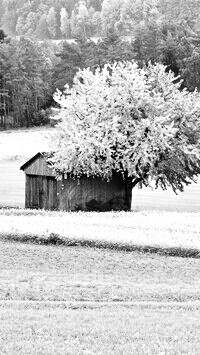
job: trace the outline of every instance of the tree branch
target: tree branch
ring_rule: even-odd
[[[134,188],[137,184],[143,180],[143,178],[137,178],[134,180],[132,180],[131,185],[132,188]]]

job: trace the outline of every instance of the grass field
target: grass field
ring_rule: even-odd
[[[199,354],[200,340],[200,289],[199,228],[200,219],[198,213],[162,213],[158,212],[128,213],[73,213],[2,209],[0,215],[0,322],[0,353],[5,355],[46,354],[89,355],[148,354],[153,355],[170,354]],[[186,251],[194,257],[179,257],[187,255]],[[174,250],[174,256],[169,255],[169,250]],[[191,253],[195,246],[196,254]]]
[[[46,127],[40,128],[22,129],[16,130],[0,131],[0,160],[8,160],[6,159],[15,160],[22,160],[30,158],[34,155],[39,151],[49,151],[48,136],[53,132],[53,128]]]
[[[155,254],[119,251],[106,249],[29,244],[0,241],[0,344],[1,354],[16,355],[31,354],[81,354],[106,354],[111,355],[128,354],[199,354],[200,340],[199,336],[200,326],[200,277],[199,259],[162,256]]]

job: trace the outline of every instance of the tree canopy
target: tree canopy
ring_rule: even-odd
[[[191,93],[185,89],[180,90],[181,82],[172,72],[166,72],[166,67],[161,64],[153,65],[149,63],[146,67],[140,69],[134,60],[105,65],[102,69],[98,68],[93,72],[88,68],[80,71],[76,74],[72,89],[66,84],[64,93],[57,91],[54,98],[61,108],[57,118],[60,122],[57,126],[57,132],[54,138],[54,150],[53,155],[50,159],[58,176],[63,173],[79,177],[85,174],[89,176],[99,176],[110,180],[114,171],[120,172],[126,178],[132,179],[132,187],[138,183],[148,185],[152,180],[164,189],[171,185],[174,191],[183,190],[184,184],[188,184],[200,171],[200,94],[196,91]]]

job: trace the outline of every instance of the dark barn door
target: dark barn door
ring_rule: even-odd
[[[44,206],[39,208],[44,208],[52,210],[54,210],[58,208],[58,204],[57,185],[57,181],[55,178],[51,177],[43,177],[43,187],[45,184],[46,188],[46,191],[44,195],[43,205]],[[45,182],[44,180],[45,178]],[[47,194],[47,198],[46,196]]]
[[[26,207],[29,208],[37,208],[44,209],[53,210],[58,208],[57,185],[57,182],[55,178],[47,176],[48,177],[44,176],[29,175],[28,177],[27,175],[26,194]]]

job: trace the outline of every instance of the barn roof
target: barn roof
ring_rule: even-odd
[[[44,155],[48,153],[43,152],[39,152],[31,158],[20,167],[20,170],[26,170],[24,169],[28,166],[39,157],[41,156],[44,157],[46,156]]]

